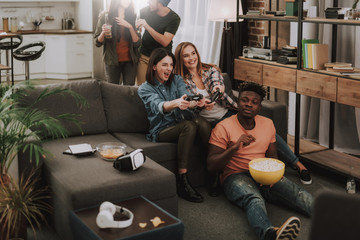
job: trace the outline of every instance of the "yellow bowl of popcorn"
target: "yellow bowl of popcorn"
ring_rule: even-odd
[[[255,181],[260,184],[267,185],[272,185],[276,183],[283,177],[285,169],[285,165],[282,161],[272,158],[257,158],[249,162],[249,168],[250,174]]]

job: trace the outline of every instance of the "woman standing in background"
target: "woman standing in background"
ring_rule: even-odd
[[[140,56],[138,48],[141,44],[141,40],[135,29],[135,23],[136,17],[132,0],[112,0],[110,4],[109,11],[104,11],[100,13],[99,18],[94,36],[96,46],[99,47],[104,46],[103,50],[106,78],[109,83],[120,84],[122,83],[121,78],[122,74],[123,85],[134,85],[136,76],[138,60]]]

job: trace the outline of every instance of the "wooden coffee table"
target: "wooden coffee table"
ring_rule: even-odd
[[[83,239],[88,240],[96,239],[111,240],[155,239],[159,240],[164,239],[164,240],[173,239],[183,239],[184,226],[181,221],[142,196],[134,198],[125,200],[124,201],[114,202],[114,204],[127,208],[134,214],[134,219],[132,225],[126,228],[122,228],[100,229],[96,223],[96,218],[99,211],[99,206],[94,206],[94,207],[70,212],[69,218],[73,235],[73,239],[79,240]],[[161,220],[165,222],[156,227],[154,227],[151,221],[149,221],[155,217],[160,217]],[[140,228],[139,223],[148,223],[145,228]],[[119,216],[115,215],[114,220],[119,220]]]

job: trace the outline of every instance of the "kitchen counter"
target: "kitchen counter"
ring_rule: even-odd
[[[16,34],[24,35],[27,34],[92,34],[92,32],[91,31],[79,30],[74,30],[68,29],[70,30],[52,29],[54,30],[22,30],[15,33]]]

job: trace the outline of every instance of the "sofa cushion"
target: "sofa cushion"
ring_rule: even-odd
[[[104,106],[105,113],[107,118],[108,128],[110,132],[138,133],[143,133],[147,132],[149,127],[149,123],[146,112],[145,107],[137,92],[138,87],[132,86],[125,86],[117,85],[105,82],[101,82],[101,88]]]
[[[93,134],[103,133],[107,132],[107,124],[103,107],[103,104],[101,96],[100,86],[96,80],[79,80],[65,83],[45,85],[36,85],[34,90],[30,90],[28,95],[24,100],[24,104],[28,105],[34,102],[35,100],[45,88],[51,89],[58,88],[67,88],[77,93],[86,99],[87,103],[86,106],[79,106],[74,98],[68,95],[62,95],[58,94],[50,96],[37,104],[34,107],[38,109],[47,111],[52,116],[68,113],[78,115],[77,119],[79,120],[81,130],[75,123],[64,120],[59,120],[68,131],[68,136],[75,136]]]
[[[287,110],[285,105],[281,103],[268,100],[263,100],[261,109],[260,110],[259,114],[266,117],[271,118],[275,126],[277,134],[278,134],[283,138],[286,143],[287,139],[287,129],[288,125],[287,118]]]
[[[145,155],[151,158],[158,163],[172,172],[177,173],[177,144],[168,142],[151,142],[146,139],[145,134],[133,133],[113,133],[114,136],[122,142],[135,149],[140,148],[144,150]],[[199,138],[197,138],[193,146],[192,146],[190,158],[188,160],[188,174],[190,181],[194,187],[201,186],[205,185],[206,167],[206,156],[207,152],[201,142]]]
[[[173,143],[165,142],[152,142],[147,140],[145,134],[137,133],[113,133],[114,136],[122,142],[126,143],[126,144],[135,149],[140,148],[144,150],[145,155],[149,157],[169,170],[173,172],[177,169],[177,162],[176,158],[177,150],[177,144]]]

